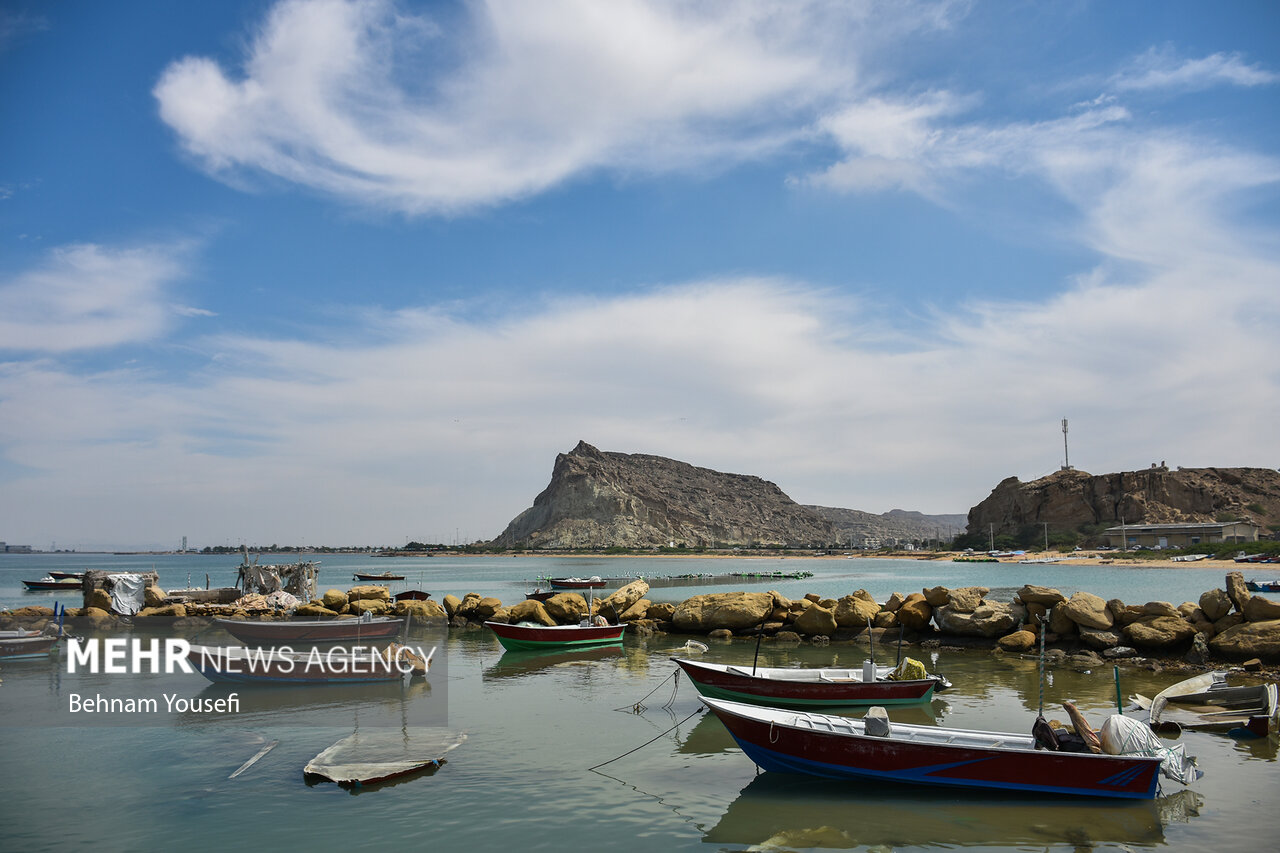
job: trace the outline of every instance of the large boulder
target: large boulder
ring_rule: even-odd
[[[865,628],[869,621],[873,621],[880,610],[880,606],[862,589],[857,593],[846,596],[838,600],[832,612],[838,626],[845,628]]]
[[[384,614],[391,609],[391,604],[387,601],[376,599],[358,599],[349,602],[348,608],[350,613],[360,616],[366,613],[376,616]]]
[[[923,596],[931,607],[940,607],[948,604],[950,600],[950,590],[942,586],[938,586],[921,591]]]
[[[968,636],[992,638],[1004,635],[1021,624],[1025,616],[1025,607],[1020,604],[1014,605],[998,602],[989,602],[983,604],[971,613],[962,612],[949,605],[934,609],[933,619],[941,632],[961,636]]]
[[[1050,608],[1066,600],[1065,596],[1057,589],[1028,584],[1019,589],[1017,595],[1019,600],[1028,605],[1035,604]]]
[[[499,599],[492,597],[485,597],[473,592],[465,595],[455,612],[455,616],[461,616],[471,621],[480,622],[487,620],[502,607],[502,603]]]
[[[1273,601],[1262,596],[1252,596],[1245,605],[1243,612],[1245,620],[1249,622],[1264,622],[1280,619],[1280,603]]]
[[[1147,616],[1124,627],[1123,633],[1133,645],[1139,648],[1159,650],[1166,649],[1186,643],[1197,633],[1196,629],[1183,618],[1168,616]]]
[[[153,608],[162,606],[167,593],[161,588],[151,583],[144,588],[144,607]]]
[[[813,636],[829,636],[837,630],[836,614],[820,605],[815,605],[803,611],[794,621],[792,627],[797,633]]]
[[[157,607],[144,607],[133,615],[133,622],[140,625],[170,625],[178,619],[186,618],[186,611],[184,606],[180,604],[174,604]]]
[[[363,585],[353,587],[347,591],[347,597],[349,602],[353,602],[361,600],[374,600],[387,602],[391,602],[391,596],[388,587],[375,585]]]
[[[557,624],[570,625],[579,623],[587,612],[588,604],[585,598],[580,594],[571,592],[563,592],[552,596],[543,603],[546,611]]]
[[[730,592],[706,594],[695,596],[680,603],[673,613],[672,620],[676,628],[683,631],[709,631],[720,628],[737,630],[756,626],[764,622],[774,609],[774,597],[769,593]]]
[[[646,613],[646,618],[652,620],[660,622],[668,622],[672,621],[675,609],[675,605],[664,601],[663,603],[651,604]]]
[[[1109,629],[1113,626],[1115,620],[1107,605],[1105,600],[1094,594],[1082,591],[1078,591],[1072,595],[1070,599],[1057,606],[1055,610],[1062,609],[1067,616],[1079,626],[1104,630]]]
[[[1147,602],[1143,607],[1143,616],[1164,616],[1182,618],[1186,619],[1186,614],[1183,613],[1169,602],[1159,601]]]
[[[1078,633],[1079,627],[1062,604],[1053,607],[1049,614],[1049,622],[1048,627],[1050,631],[1061,636],[1070,636]]]
[[[617,620],[649,591],[649,585],[644,580],[639,579],[624,586],[598,602],[597,613],[602,614],[612,620]]]
[[[340,612],[347,606],[348,602],[347,594],[341,590],[335,588],[326,590],[321,597],[321,602],[324,607],[335,612]]]
[[[1201,594],[1198,604],[1210,622],[1214,622],[1231,612],[1232,602],[1226,591],[1222,589],[1214,589]]]
[[[1096,651],[1102,651],[1119,645],[1122,636],[1113,631],[1080,627],[1079,632],[1080,640],[1082,644]]]
[[[431,623],[446,622],[449,618],[445,609],[441,604],[433,600],[415,600],[399,601],[394,604],[394,615],[406,619],[409,625],[413,626]]]
[[[112,612],[112,601],[110,593],[100,588],[95,588],[85,594],[83,603],[85,608],[93,608],[108,612]]]
[[[337,618],[338,612],[325,606],[308,603],[295,608],[293,615],[293,619],[304,620],[329,620]]]
[[[983,599],[989,592],[989,588],[983,587],[964,587],[950,590],[949,605],[955,612],[964,613],[974,613],[982,603]]]
[[[1237,611],[1243,613],[1246,605],[1252,596],[1247,587],[1241,572],[1237,571],[1231,571],[1226,576],[1227,593]]]
[[[507,621],[511,623],[530,622],[546,626],[553,626],[559,623],[549,614],[542,602],[530,599],[526,599],[510,607],[507,614]]]
[[[1280,660],[1280,619],[1263,622],[1245,622],[1228,628],[1209,640],[1209,647],[1217,654],[1230,659],[1241,660],[1256,658],[1272,662]]]
[[[445,595],[442,601],[442,604],[447,615],[451,620],[456,614],[457,610],[461,604],[461,600],[455,595],[451,593]]]
[[[925,595],[921,593],[914,593],[906,597],[896,612],[898,623],[910,631],[923,631],[929,628],[934,609],[928,602]]]
[[[626,622],[632,622],[647,619],[649,609],[653,604],[650,600],[641,598],[620,614],[619,621]]]
[[[1026,630],[1019,630],[999,638],[996,643],[1000,648],[1008,652],[1019,653],[1027,652],[1036,646],[1037,638],[1035,634]]]
[[[95,607],[84,607],[79,612],[76,623],[83,628],[97,631],[111,629],[116,625],[117,619],[110,611]]]

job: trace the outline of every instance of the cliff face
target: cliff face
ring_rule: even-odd
[[[780,544],[825,545],[837,540],[831,523],[793,501],[774,484],[753,476],[722,473],[657,456],[603,452],[581,441],[570,453],[557,455],[550,483],[535,499],[533,506],[516,517],[492,544],[503,547],[579,548],[592,547],[652,547],[672,544],[691,547],[771,545]]]
[[[996,533],[1014,533],[1024,525],[1046,522],[1058,529],[1090,524],[1182,523],[1213,522],[1218,515],[1228,513],[1251,520],[1263,527],[1280,521],[1280,473],[1272,469],[1246,468],[1207,468],[1170,470],[1165,467],[1095,476],[1079,470],[1060,471],[1026,484],[1012,476],[998,484],[989,496],[968,512],[968,533],[987,534],[993,524]]]

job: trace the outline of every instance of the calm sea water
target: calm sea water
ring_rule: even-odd
[[[447,704],[448,733],[468,736],[437,772],[353,794],[332,784],[306,785],[301,769],[316,753],[370,719],[372,706],[389,701],[380,691],[319,698],[350,718],[347,726],[301,726],[283,698],[278,714],[191,718],[134,728],[0,726],[5,772],[0,775],[0,839],[12,850],[299,849],[320,853],[376,845],[400,849],[690,851],[809,849],[925,850],[958,847],[997,850],[1267,849],[1275,836],[1269,811],[1280,798],[1276,738],[1248,741],[1188,732],[1181,738],[1207,775],[1189,790],[1169,781],[1156,803],[1099,803],[828,782],[756,772],[715,719],[699,714],[697,696],[685,682],[674,685],[670,660],[686,638],[629,639],[623,649],[542,655],[504,653],[491,634],[454,632],[442,645],[448,671],[404,688],[403,702]],[[1203,590],[1222,585],[1221,571],[840,560],[814,561],[462,559],[383,560],[322,556],[322,586],[348,587],[353,570],[398,569],[438,597],[475,590],[514,602],[537,575],[613,575],[809,569],[816,577],[758,587],[835,595],[865,587],[879,598],[940,583],[1014,589],[1026,581],[1131,600],[1194,600]],[[1028,730],[1040,699],[1036,662],[963,652],[911,652],[950,677],[956,686],[926,707],[890,709],[896,720],[985,729]],[[25,594],[12,586],[34,572],[91,566],[156,569],[164,586],[231,582],[235,558],[9,555],[0,561],[0,600],[7,606],[52,601],[52,594]],[[95,683],[50,661],[10,662],[0,674],[0,720],[27,704],[60,700]],[[1097,726],[1116,704],[1113,672],[1052,671],[1045,687],[1046,716],[1064,717],[1059,704],[1071,698]],[[765,647],[761,664],[858,665],[868,652],[866,646]],[[1156,691],[1174,680],[1154,674],[1123,672],[1123,693]],[[712,644],[704,659],[742,662],[752,658],[753,643]],[[654,597],[676,600],[701,591],[754,588],[741,585],[655,589]],[[209,688],[201,676],[176,674],[175,688],[197,694]],[[236,779],[227,776],[271,740],[278,745]],[[876,649],[883,663],[893,652]]]

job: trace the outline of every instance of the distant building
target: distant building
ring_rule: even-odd
[[[1259,526],[1246,521],[1216,523],[1160,524],[1142,524],[1126,525],[1108,528],[1105,533],[1111,546],[1118,548],[1185,548],[1208,543],[1235,543],[1258,541]]]

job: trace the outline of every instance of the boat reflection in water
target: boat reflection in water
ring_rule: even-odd
[[[565,651],[505,650],[497,662],[483,671],[482,676],[485,680],[518,677],[532,675],[557,667],[578,665],[620,659],[626,654],[622,646],[616,645],[578,649]]]
[[[748,784],[702,840],[713,844],[752,845],[767,849],[970,846],[1003,847],[1069,844],[1084,850],[1098,844],[1123,844],[1153,847],[1164,843],[1164,825],[1196,818],[1204,799],[1188,789],[1151,800],[1084,800],[1028,796],[1002,797],[989,792],[949,789],[942,798],[936,791],[907,789],[900,791],[874,783],[829,781],[779,774],[762,774]]]

